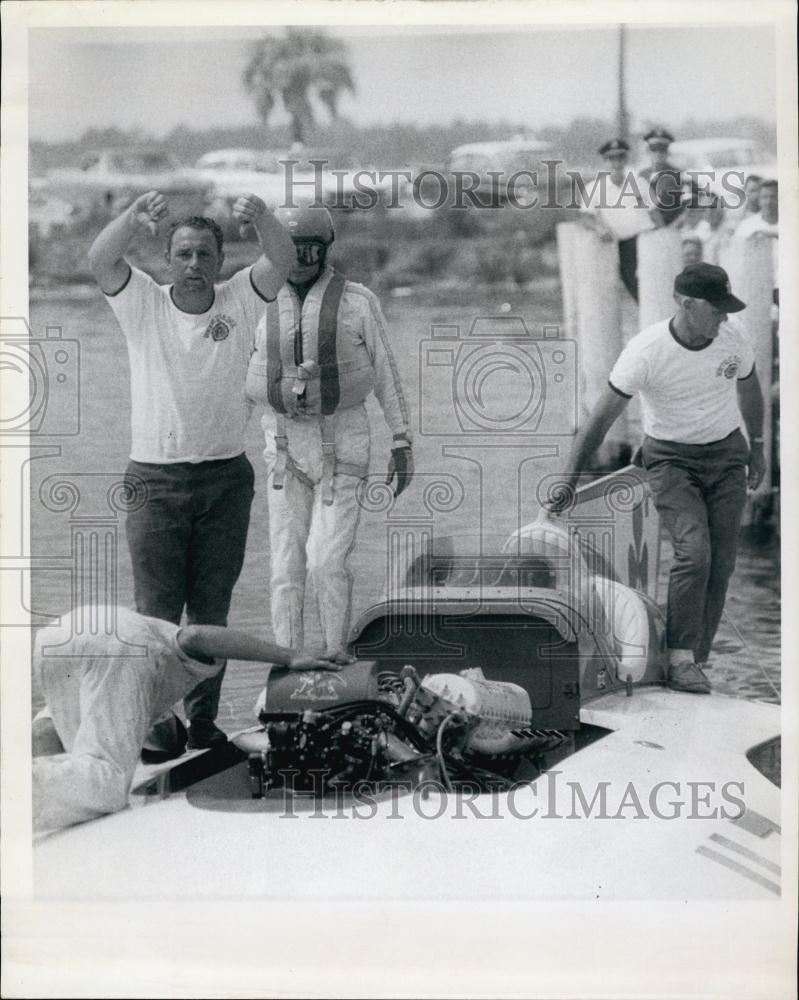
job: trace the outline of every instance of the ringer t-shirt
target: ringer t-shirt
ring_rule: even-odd
[[[132,433],[131,459],[146,463],[198,462],[235,457],[244,451],[244,432],[250,411],[245,392],[247,368],[254,347],[255,331],[266,305],[252,283],[251,268],[242,269],[225,282],[216,284],[213,305],[203,314],[186,313],[173,303],[170,285],[160,285],[138,268],[132,268],[128,282],[117,293],[106,296],[127,341],[131,375]]]
[[[737,399],[737,380],[749,377],[753,372],[754,354],[745,330],[737,320],[729,319],[720,325],[718,336],[704,347],[690,348],[681,343],[674,334],[671,320],[665,320],[648,327],[631,339],[617,360],[609,376],[610,387],[625,397],[640,394],[644,432],[653,438],[690,444],[705,444],[723,439],[739,427],[742,421]]]

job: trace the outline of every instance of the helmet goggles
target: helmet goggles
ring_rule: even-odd
[[[322,242],[306,240],[295,240],[294,245],[298,263],[304,265],[308,266],[319,263],[322,259],[326,250],[326,245]]]

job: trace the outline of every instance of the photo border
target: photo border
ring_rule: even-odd
[[[30,642],[26,629],[3,629],[2,776],[3,806],[3,995],[8,996],[440,996],[716,996],[728,998],[789,996],[795,987],[797,791],[797,615],[786,610],[782,639],[783,896],[779,902],[571,903],[380,904],[254,903],[39,903],[31,898],[30,813]],[[696,24],[717,19],[721,5],[711,2],[595,3],[560,1],[549,3],[377,3],[366,0],[292,3],[132,2],[17,3],[3,3],[2,295],[1,316],[27,316],[27,28],[36,27],[248,24],[469,24],[479,31],[514,24]],[[783,275],[797,274],[796,185],[796,14],[793,4],[773,0],[759,4],[724,3],[725,20],[737,24],[773,23],[776,30],[781,191],[780,265]],[[784,434],[782,547],[785,554],[797,552],[797,448]],[[23,515],[21,490],[4,481],[2,551]],[[785,331],[798,330],[796,282],[786,282],[780,316]],[[781,383],[797,385],[796,337],[781,345]],[[796,566],[783,559],[783,605],[787,609],[798,607]],[[797,394],[786,392],[781,401],[783,427],[797,427]],[[712,32],[708,31],[708,58],[712,60]]]

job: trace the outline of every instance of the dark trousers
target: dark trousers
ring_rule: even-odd
[[[189,624],[226,625],[233,590],[243,564],[253,492],[254,472],[245,454],[234,458],[200,463],[148,464],[131,461],[126,474],[131,490],[144,498],[142,504],[128,513],[126,529],[133,570],[135,605],[139,613],[179,624],[184,608]],[[218,712],[220,692],[225,670],[224,665],[218,674],[201,682],[183,701],[188,720],[214,720]]]
[[[637,236],[619,241],[618,246],[620,269],[620,275],[627,290],[634,300],[638,303],[637,256]]]
[[[669,583],[667,611],[667,644],[670,649],[690,649],[699,661],[707,659],[723,610],[728,582],[735,565],[741,520],[746,498],[746,468],[749,456],[748,444],[737,429],[725,439],[705,445],[688,445],[646,437],[642,447],[642,458],[656,507],[671,538],[674,554]]]

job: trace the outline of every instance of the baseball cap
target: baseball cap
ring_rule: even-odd
[[[718,266],[702,262],[686,266],[674,279],[674,292],[690,297],[705,300],[721,311],[728,313],[739,312],[746,307],[744,303],[732,294],[729,279],[726,271]]]

